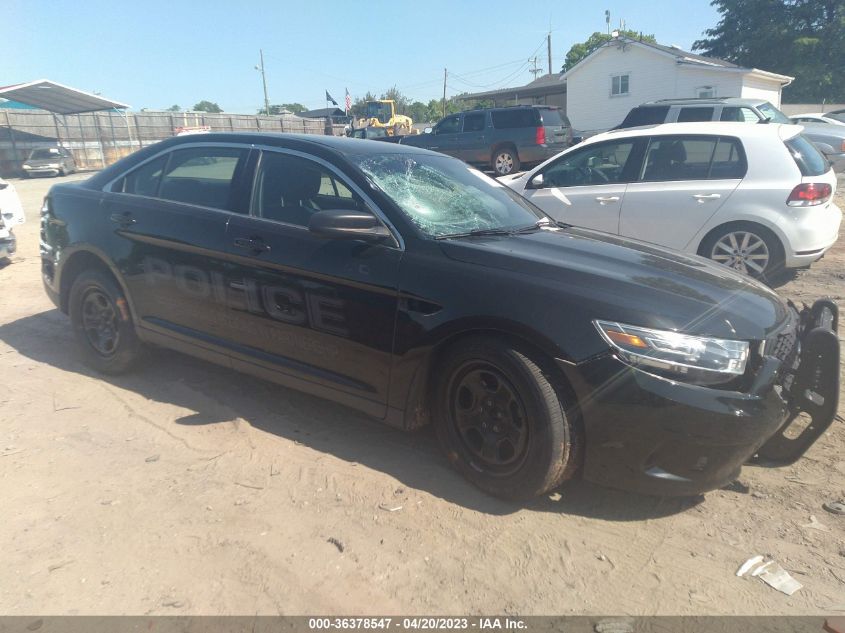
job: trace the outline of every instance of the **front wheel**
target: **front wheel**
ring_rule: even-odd
[[[517,153],[514,148],[508,147],[504,147],[496,150],[493,155],[491,163],[493,169],[498,176],[504,176],[520,170],[520,161]]]
[[[74,282],[70,290],[69,309],[72,327],[84,361],[99,372],[116,375],[127,370],[137,361],[141,351],[141,343],[137,337],[125,298],[114,280],[100,271],[93,270],[81,273]]]
[[[784,264],[783,248],[777,237],[764,227],[748,223],[736,223],[717,230],[705,239],[700,249],[700,254],[714,261],[761,280],[772,280],[783,272]]]
[[[495,339],[473,338],[461,342],[446,352],[439,364],[433,392],[436,430],[440,442],[449,460],[467,479],[486,492],[507,499],[528,499],[549,491],[574,474],[580,463],[580,434],[574,418],[574,398],[525,353]]]

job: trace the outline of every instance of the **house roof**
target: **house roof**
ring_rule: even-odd
[[[513,94],[526,97],[560,93],[566,92],[566,86],[562,79],[562,74],[558,73],[550,73],[536,79],[522,86],[492,90],[483,92],[461,94],[454,97],[457,100],[471,100]]]
[[[565,80],[590,60],[609,46],[632,45],[647,49],[661,55],[674,58],[677,64],[709,69],[718,71],[737,72],[745,74],[752,74],[779,82],[784,85],[791,83],[794,77],[779,74],[754,68],[743,67],[722,59],[695,54],[673,46],[667,46],[635,39],[624,36],[618,36],[599,47],[561,76]]]
[[[108,99],[44,79],[8,86],[0,87],[0,97],[59,114],[73,114],[115,109],[127,109],[128,105]]]

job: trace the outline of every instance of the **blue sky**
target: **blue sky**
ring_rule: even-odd
[[[449,68],[447,95],[524,84],[532,79],[526,60],[536,54],[547,71],[545,36],[551,24],[554,70],[558,71],[570,46],[605,28],[604,9],[610,9],[613,27],[623,18],[628,28],[655,34],[659,42],[689,48],[702,31],[715,25],[719,16],[708,0],[650,0],[617,2],[506,0],[414,2],[371,0],[367,2],[208,0],[201,2],[183,0],[131,2],[91,0],[4,0],[4,52],[0,60],[0,85],[46,78],[130,104],[133,109],[163,109],[175,103],[186,109],[202,99],[214,100],[227,112],[253,113],[264,104],[260,73],[254,69],[263,47],[270,103],[299,102],[310,108],[325,107],[325,89],[341,104],[346,87],[355,98],[369,91],[378,94],[394,85],[411,98],[425,101],[442,96],[443,67]]]

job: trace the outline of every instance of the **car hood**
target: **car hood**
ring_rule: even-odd
[[[584,229],[540,229],[534,233],[443,240],[440,245],[446,256],[454,260],[485,267],[502,269],[523,278],[520,283],[528,285],[544,284],[549,303],[570,305],[585,317],[620,321],[630,324],[733,339],[763,340],[786,321],[789,307],[774,292],[759,282],[708,260],[641,242]]]

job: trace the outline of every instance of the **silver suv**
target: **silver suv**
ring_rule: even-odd
[[[632,109],[621,124],[615,129],[621,129],[655,124],[679,122],[720,121],[757,123],[763,121],[777,123],[792,123],[788,117],[766,100],[726,97],[717,98],[666,99],[645,103]]]

